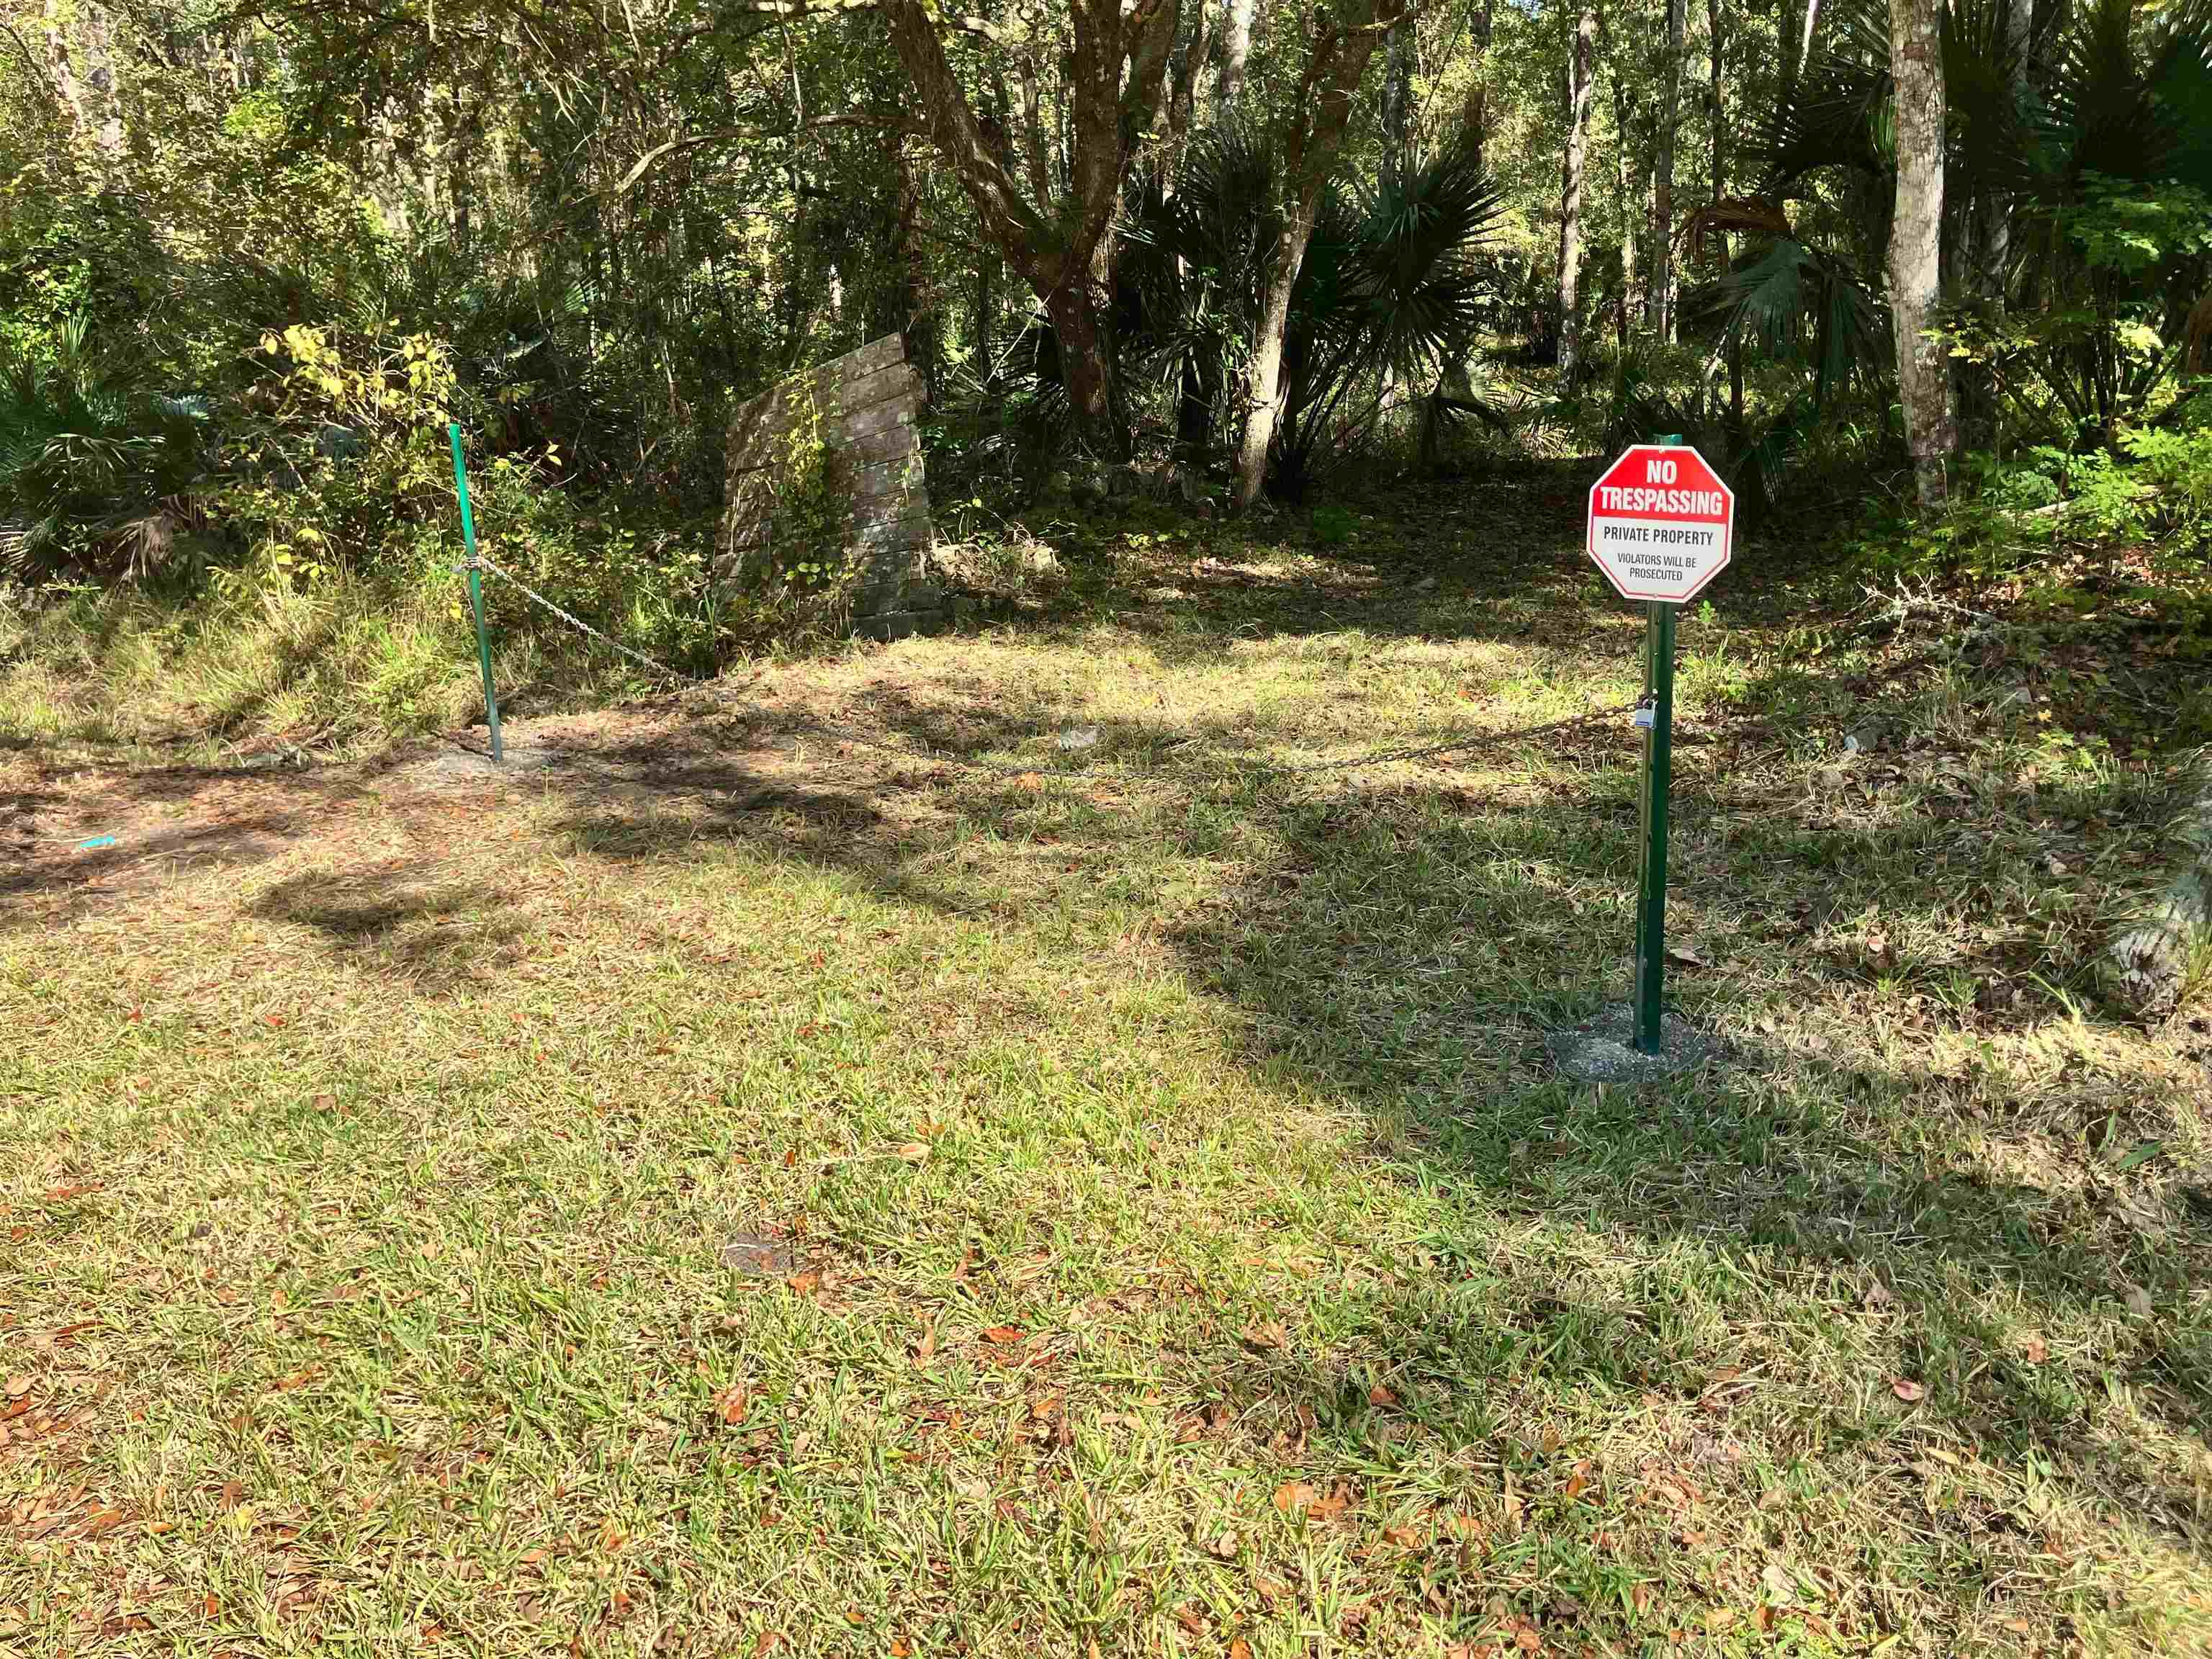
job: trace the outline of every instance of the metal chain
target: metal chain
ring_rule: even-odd
[[[480,551],[474,556],[474,562],[515,586],[532,601],[580,631],[629,658],[678,681],[695,684],[708,684],[711,678],[679,671],[623,644],[556,605]],[[465,573],[471,566],[466,562],[454,568],[456,574]]]
[[[1256,760],[1240,763],[1231,756],[1221,758],[1276,777],[1306,777],[1431,758],[1501,746],[1574,730],[1629,712],[1639,705],[1632,701],[1534,726],[1498,732],[1474,732],[1438,742],[1369,751],[1352,757],[1297,765]],[[851,726],[815,718],[802,720],[799,728],[906,761],[944,765],[979,775],[1007,778],[1101,778],[1117,775],[1096,766],[1006,764],[977,760],[930,746],[890,742]],[[678,671],[625,645],[568,612],[479,551],[475,562],[516,587],[530,599],[578,630],[640,663],[683,683],[709,684],[710,678]],[[457,574],[470,568],[466,563],[455,568]]]

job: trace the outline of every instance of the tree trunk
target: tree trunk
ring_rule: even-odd
[[[946,53],[940,20],[921,0],[879,0],[895,51],[914,88],[923,126],[968,195],[985,234],[1042,302],[1054,331],[1071,409],[1082,437],[1096,452],[1117,459],[1127,453],[1128,435],[1115,386],[1108,283],[1114,249],[1112,233],[1133,147],[1151,129],[1179,17],[1179,0],[1138,0],[1125,12],[1120,0],[1069,0],[1072,45],[1066,60],[1068,191],[1063,199],[1046,191],[1031,151],[1032,196],[1024,196],[1000,125],[980,121]]]
[[[1796,104],[1802,72],[1808,59],[1820,0],[1786,0],[1778,23],[1778,48],[1780,57],[1780,82],[1779,108],[1792,109]]]
[[[1079,280],[1042,296],[1059,346],[1064,386],[1077,428],[1102,455],[1118,459],[1126,454],[1126,443],[1115,442],[1114,433],[1118,402],[1101,306],[1096,304],[1091,283]]]
[[[1580,368],[1579,277],[1582,251],[1582,213],[1597,20],[1594,4],[1586,0],[1570,46],[1567,65],[1568,125],[1564,156],[1559,275],[1560,383],[1571,396]]]
[[[897,297],[897,328],[905,343],[907,356],[921,374],[927,398],[934,403],[939,392],[939,332],[926,246],[921,235],[921,183],[917,165],[907,154],[902,133],[895,132],[891,143],[896,184],[893,257]]]
[[[1019,71],[1024,112],[1024,152],[1032,199],[1040,204],[1050,203],[1054,197],[1048,160],[1048,149],[1043,125],[1042,102],[1036,63],[1033,53],[1024,55]]]
[[[1680,120],[1680,83],[1686,20],[1686,0],[1667,0],[1667,30],[1661,68],[1660,107],[1655,153],[1652,202],[1651,287],[1655,331],[1661,340],[1672,344],[1675,337],[1673,177]]]
[[[1628,92],[1617,61],[1612,78],[1616,137],[1614,157],[1615,182],[1622,228],[1621,256],[1621,283],[1616,310],[1616,332],[1620,349],[1626,349],[1634,325],[1642,319],[1645,300],[1640,289],[1637,244],[1638,193],[1634,190],[1632,161],[1634,101]]]
[[[1948,495],[1947,467],[1954,441],[1948,354],[1926,334],[1941,299],[1946,97],[1941,46],[1942,0],[1891,0],[1891,58],[1895,90],[1898,172],[1888,261],[1901,400],[1922,511],[1941,510]]]
[[[1709,37],[1709,116],[1711,125],[1711,199],[1716,204],[1724,198],[1726,171],[1725,115],[1723,92],[1725,52],[1722,0],[1707,0]],[[1725,236],[1719,238],[1720,264],[1724,269],[1727,262]]]
[[[996,281],[1001,261],[994,256],[979,254],[975,257],[972,343],[978,383],[988,386],[995,378],[994,336],[996,303]]]
[[[1282,349],[1291,298],[1326,183],[1343,141],[1356,92],[1380,31],[1395,24],[1405,10],[1405,0],[1345,0],[1340,13],[1316,12],[1315,35],[1303,80],[1292,101],[1280,150],[1280,225],[1271,252],[1258,328],[1245,376],[1246,413],[1237,459],[1233,504],[1240,510],[1249,507],[1265,480],[1267,456],[1280,418]]]
[[[1197,86],[1210,46],[1208,12],[1203,3],[1193,7],[1192,27],[1174,68],[1168,99],[1166,132],[1160,167],[1163,194],[1172,198],[1180,166],[1193,124]]]
[[[1386,178],[1402,177],[1410,149],[1411,82],[1413,78],[1416,26],[1411,19],[1402,21],[1390,33],[1385,69],[1380,115],[1383,137],[1382,166]]]
[[[1482,163],[1487,120],[1487,88],[1485,77],[1493,27],[1493,0],[1474,0],[1468,31],[1474,69],[1462,108],[1462,126],[1464,137],[1478,166]]]
[[[1215,124],[1224,125],[1235,114],[1249,58],[1257,0],[1225,0],[1219,71],[1215,88]]]
[[[2006,298],[2010,261],[2011,198],[2003,193],[1991,190],[1982,201],[1984,284],[1985,295],[2002,307]],[[2010,55],[2010,86],[2015,101],[2026,88],[2033,18],[2032,0],[2009,0],[2005,14],[2006,46]]]
[[[1437,462],[1449,404],[1472,403],[1474,394],[1469,370],[1471,340],[1456,328],[1445,343],[1437,383],[1424,400],[1419,439],[1419,465],[1424,471],[1432,469]],[[1487,112],[1486,69],[1492,33],[1492,0],[1474,0],[1468,26],[1472,72],[1462,104],[1457,142],[1464,146],[1478,168],[1483,162]]]

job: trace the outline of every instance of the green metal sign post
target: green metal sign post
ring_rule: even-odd
[[[1630,447],[1590,490],[1588,551],[1619,592],[1642,605],[1646,613],[1644,693],[1636,714],[1644,744],[1641,797],[1641,858],[1637,907],[1632,1044],[1638,1054],[1656,1057],[1663,1052],[1666,884],[1668,852],[1672,732],[1677,611],[1729,563],[1732,550],[1733,495],[1723,481],[1678,434]]]
[[[1677,608],[1665,600],[1647,602],[1644,708],[1649,718],[1643,737],[1644,763],[1641,797],[1642,850],[1637,915],[1633,1005],[1635,1049],[1646,1055],[1662,1053],[1665,908],[1668,846],[1672,714]]]
[[[465,570],[476,632],[484,694],[490,751],[495,764],[504,763],[502,735],[494,684],[492,662],[483,604],[480,568],[459,428],[457,422],[449,422],[449,434],[466,559]]]

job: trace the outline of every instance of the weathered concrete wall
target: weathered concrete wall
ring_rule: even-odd
[[[737,410],[729,429],[719,575],[732,586],[750,586],[772,574],[778,551],[772,544],[773,512],[793,451],[793,428],[817,416],[832,483],[848,504],[846,545],[860,574],[854,611],[855,631],[890,639],[941,626],[946,619],[945,599],[922,574],[933,534],[916,423],[923,404],[923,382],[894,334],[792,377]]]

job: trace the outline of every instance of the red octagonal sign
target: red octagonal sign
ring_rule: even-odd
[[[1729,563],[1732,550],[1734,495],[1697,450],[1686,446],[1637,445],[1627,450],[1592,487],[1589,496],[1588,552],[1619,592],[1630,599],[1681,604],[1694,597]]]

